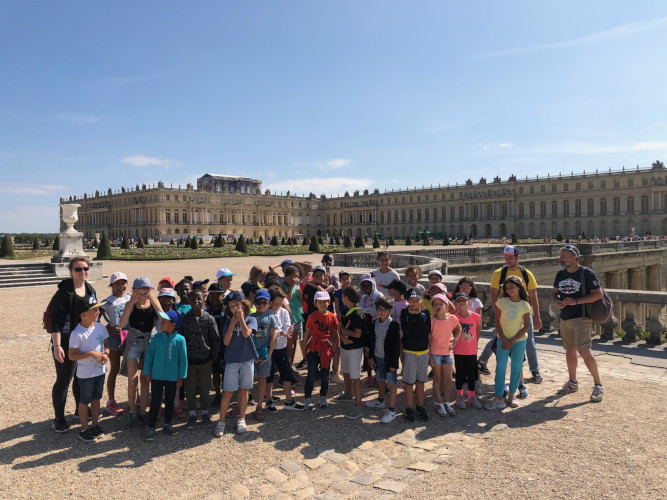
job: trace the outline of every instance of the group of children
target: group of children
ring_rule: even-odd
[[[405,397],[405,422],[430,420],[424,401],[424,386],[432,368],[434,405],[438,416],[456,415],[450,401],[453,370],[455,366],[456,408],[482,408],[476,392],[478,376],[477,349],[481,326],[481,306],[472,278],[461,278],[450,299],[439,270],[429,271],[429,288],[419,285],[420,268],[406,268],[406,284],[391,267],[390,253],[378,252],[379,269],[361,278],[359,289],[352,284],[352,276],[344,271],[332,276],[330,255],[315,267],[286,260],[266,271],[256,267],[238,292],[232,288],[234,273],[224,267],[217,272],[217,281],[208,285],[209,280],[195,281],[187,277],[175,284],[171,278],[162,278],[155,293],[148,277],[135,278],[131,296],[125,293],[128,277],[119,271],[110,277],[111,294],[104,302],[81,301],[76,310],[81,322],[72,333],[69,356],[78,362],[77,376],[82,390],[80,403],[81,439],[90,442],[103,433],[97,421],[106,369],[110,361],[107,411],[114,416],[123,413],[115,400],[115,380],[119,372],[128,375],[129,428],[135,431],[140,423],[147,428],[145,440],[153,441],[159,413],[164,412],[164,432],[172,436],[179,432],[172,424],[173,416],[183,417],[184,397],[188,414],[186,428],[195,429],[199,417],[203,425],[212,425],[208,411],[211,380],[217,395],[212,404],[221,409],[214,433],[219,437],[225,433],[227,416],[236,417],[236,433],[246,432],[246,407],[255,403],[254,419],[261,421],[277,409],[272,392],[276,372],[284,392],[284,410],[312,410],[314,384],[320,380],[319,408],[327,408],[331,370],[342,375],[344,390],[336,399],[353,403],[345,417],[355,420],[363,415],[361,374],[366,369],[368,384],[378,384],[378,396],[364,405],[385,411],[380,421],[386,425],[396,418],[398,375],[401,370]],[[520,279],[508,279],[503,286],[506,296],[497,303],[500,316],[498,331],[504,349],[498,351],[496,386],[504,383],[508,356],[512,359],[510,391],[518,382],[530,310]],[[292,364],[298,347],[307,366],[303,405],[295,400],[293,387],[299,376]],[[487,408],[501,408],[504,399],[496,397]],[[87,424],[88,404],[92,415],[92,425]],[[97,321],[102,310],[106,327]],[[256,400],[249,394],[256,382]],[[282,267],[282,278],[273,270]],[[148,414],[148,386],[151,394]],[[235,392],[236,406],[230,405]]]

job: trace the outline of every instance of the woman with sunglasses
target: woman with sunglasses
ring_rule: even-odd
[[[68,356],[70,333],[79,324],[79,317],[74,311],[76,300],[82,300],[92,303],[97,301],[95,289],[87,282],[90,266],[90,262],[87,256],[80,256],[72,259],[69,263],[70,278],[63,280],[58,286],[58,290],[52,299],[51,308],[51,334],[52,348],[56,371],[56,380],[52,389],[52,399],[55,417],[52,427],[57,433],[66,433],[69,429],[69,423],[65,420],[64,415],[69,385],[74,377],[72,388],[77,409],[79,402],[79,385],[75,375],[77,362],[70,360]]]

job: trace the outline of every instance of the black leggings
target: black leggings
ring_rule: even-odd
[[[469,392],[475,392],[475,383],[478,377],[477,355],[461,355],[455,354],[454,357],[456,372],[455,380],[456,390],[462,390],[464,382],[467,382]]]
[[[176,393],[176,381],[168,381],[151,379],[151,398],[149,414],[149,428],[155,428],[159,412],[162,402],[162,395],[164,390],[165,405],[164,420],[165,425],[170,424],[173,416],[174,406],[174,401]]]
[[[56,371],[56,380],[52,389],[52,400],[55,416],[56,418],[63,419],[64,417],[66,402],[69,389],[69,385],[73,377],[72,389],[77,409],[79,404],[80,396],[80,392],[78,379],[74,376],[76,372],[77,362],[69,360],[68,351],[68,346],[64,345],[65,357],[63,364],[54,359]]]

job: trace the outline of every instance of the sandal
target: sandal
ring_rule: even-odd
[[[258,407],[255,411],[254,414],[256,420],[261,421],[265,420],[265,415],[264,410]]]

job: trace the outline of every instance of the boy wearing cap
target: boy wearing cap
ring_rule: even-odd
[[[107,381],[107,385],[108,401],[105,410],[111,415],[121,415],[125,412],[117,403],[115,399],[115,388],[117,376],[120,370],[121,354],[123,350],[121,335],[120,321],[126,304],[130,299],[130,295],[125,293],[128,281],[126,275],[121,272],[114,272],[110,278],[110,286],[112,290],[112,294],[106,298],[102,307],[106,313],[108,322],[107,331],[109,335],[110,361],[110,366]]]
[[[308,366],[308,374],[304,390],[306,410],[312,410],[314,406],[311,398],[314,385],[319,370],[321,388],[320,393],[320,408],[328,408],[327,398],[330,372],[330,364],[336,343],[334,335],[338,328],[338,321],[333,313],[328,310],[330,303],[330,294],[325,291],[316,291],[314,298],[314,302],[317,309],[310,314],[306,323],[305,343],[307,351],[306,355]]]
[[[169,277],[164,277],[159,281],[158,286],[158,292],[165,288],[169,288],[174,289],[175,284],[174,283],[173,279]]]
[[[344,316],[347,312],[348,308],[343,304],[342,297],[343,290],[350,286],[352,282],[352,277],[350,273],[344,270],[341,270],[338,275],[340,286],[341,287],[333,292],[332,297],[334,304],[334,309],[339,325],[342,321]],[[335,348],[332,363],[332,372],[330,381],[333,383],[342,383],[344,380],[339,372],[340,356],[340,348],[339,346]]]
[[[234,273],[227,268],[222,268],[217,271],[216,276],[217,282],[222,285],[224,289],[224,293],[223,298],[226,298],[231,291],[231,289]]]
[[[160,331],[152,339],[147,352],[142,373],[151,384],[151,399],[148,422],[148,429],[145,441],[152,441],[155,437],[155,428],[164,393],[165,402],[164,423],[163,431],[167,434],[173,436],[178,434],[171,424],[174,410],[177,388],[182,386],[188,370],[186,340],[176,331],[182,324],[181,316],[175,311],[171,310],[158,313],[161,319]]]
[[[379,267],[372,272],[371,275],[375,280],[377,287],[377,291],[384,296],[388,296],[388,291],[387,287],[392,281],[401,279],[399,275],[395,270],[390,267],[391,263],[391,254],[387,251],[379,251],[377,257]]]
[[[109,346],[107,329],[97,321],[99,314],[99,308],[104,302],[97,303],[92,297],[87,300],[77,299],[74,308],[75,314],[80,318],[80,322],[72,332],[70,337],[68,357],[73,361],[77,361],[77,368],[76,375],[79,382],[80,392],[80,397],[78,410],[81,424],[80,439],[85,442],[93,442],[105,433],[98,424],[101,397],[103,392],[105,374],[107,370],[106,365],[109,361]],[[92,428],[88,424],[88,407],[90,403],[92,416]]]
[[[258,420],[264,420],[265,416],[263,406],[266,393],[266,380],[271,374],[272,353],[275,347],[277,335],[277,320],[273,312],[269,310],[271,298],[267,289],[260,289],[255,293],[254,300],[256,311],[250,315],[255,318],[257,323],[257,327],[253,332],[252,338],[258,356],[255,359],[256,373],[257,371],[258,402],[254,417]]]

